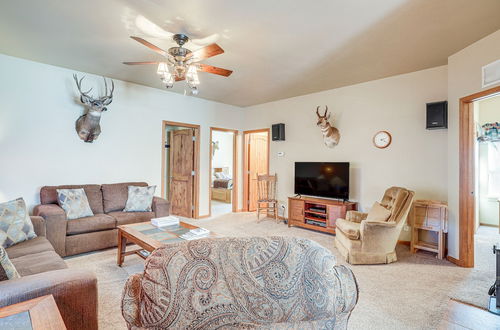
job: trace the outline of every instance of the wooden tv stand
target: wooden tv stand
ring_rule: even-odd
[[[336,219],[341,218],[345,219],[347,211],[353,210],[357,210],[357,203],[353,202],[346,202],[310,197],[288,197],[288,226],[296,226],[318,231],[334,234],[336,233]]]

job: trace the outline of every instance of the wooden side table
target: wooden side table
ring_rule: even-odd
[[[0,308],[0,329],[22,329],[45,330],[65,330],[66,328],[63,320],[59,312],[58,308],[52,295],[47,295],[40,297]]]
[[[412,235],[410,249],[411,253],[415,253],[419,249],[437,253],[437,257],[440,259],[444,259],[446,240],[446,235],[448,231],[448,211],[447,204],[439,201],[425,200],[416,200],[413,204],[410,215],[412,230]],[[424,241],[419,238],[419,231],[437,232],[438,239],[437,243],[428,242]]]

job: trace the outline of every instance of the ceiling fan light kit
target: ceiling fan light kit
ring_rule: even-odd
[[[132,36],[131,38],[146,46],[157,53],[165,57],[167,61],[155,62],[123,62],[124,64],[131,65],[158,64],[157,73],[160,77],[160,79],[166,88],[172,88],[176,81],[185,80],[193,95],[198,94],[198,86],[200,82],[198,75],[198,71],[202,71],[227,77],[231,75],[232,71],[208,65],[197,63],[201,60],[224,53],[223,49],[215,43],[195,51],[194,52],[182,46],[189,41],[189,37],[183,34],[176,34],[172,37],[178,46],[169,48],[167,52],[156,46],[141,38]]]

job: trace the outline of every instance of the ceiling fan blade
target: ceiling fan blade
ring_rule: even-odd
[[[202,60],[208,58],[224,53],[224,50],[218,45],[214,43],[215,44],[212,44],[192,52],[186,57],[191,58],[192,58],[196,61]]]
[[[233,71],[217,67],[209,65],[203,64],[199,64],[199,71],[215,74],[227,77],[231,75]]]
[[[158,64],[161,62],[153,61],[145,61],[143,62],[123,62],[123,64],[130,65],[145,65],[154,64]]]
[[[129,38],[131,38],[144,45],[154,51],[161,55],[166,57],[168,54],[167,52],[162,49],[143,39],[139,37],[132,36]]]

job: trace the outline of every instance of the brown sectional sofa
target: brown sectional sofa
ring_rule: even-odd
[[[125,183],[94,185],[43,186],[40,191],[40,198],[41,204],[35,207],[34,215],[43,217],[46,221],[47,237],[54,247],[56,252],[61,256],[68,256],[82,253],[117,246],[117,226],[126,224],[149,221],[151,218],[169,216],[170,203],[164,199],[154,196],[151,212],[123,212],[128,196],[128,186],[147,186],[146,182],[125,182]],[[64,210],[57,203],[57,189],[76,189],[79,188],[84,189],[94,216],[71,220],[67,220]]]
[[[31,216],[37,238],[19,243],[6,249],[8,255],[22,278],[0,281],[0,307],[13,304],[49,294],[53,295],[66,326],[69,329],[97,329],[98,323],[98,307],[97,280],[94,274],[88,271],[74,270],[67,269],[67,265],[57,253],[45,236],[46,232],[45,221],[42,217]]]

